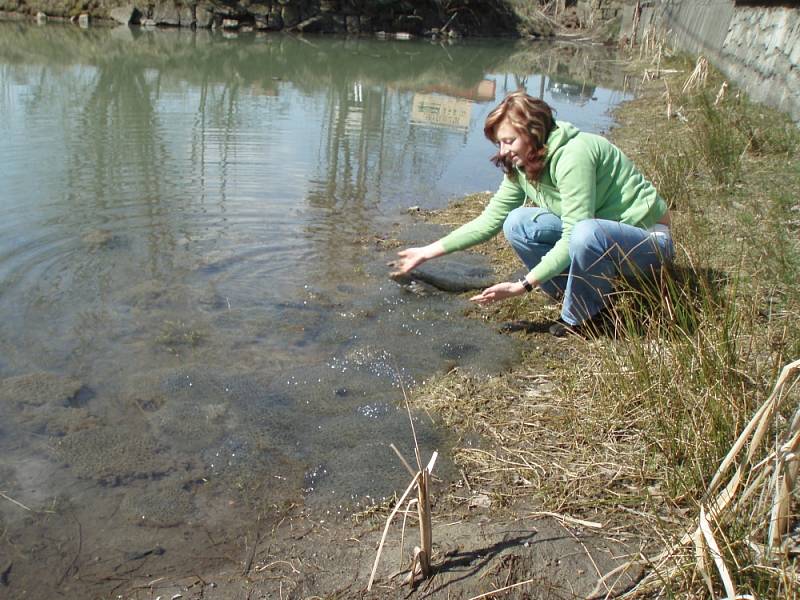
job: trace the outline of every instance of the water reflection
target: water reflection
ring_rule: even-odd
[[[290,500],[318,508],[389,493],[405,480],[387,444],[408,440],[406,414],[399,409],[399,383],[412,387],[435,372],[456,367],[493,373],[517,360],[513,341],[459,316],[463,301],[447,296],[414,296],[386,279],[387,238],[401,234],[406,206],[442,207],[453,195],[496,187],[497,177],[481,127],[487,113],[506,92],[523,87],[552,103],[561,115],[594,132],[609,125],[608,108],[623,97],[611,57],[599,49],[484,41],[448,46],[419,42],[243,35],[231,40],[207,32],[37,28],[2,23],[0,30],[0,239],[0,473],[3,489],[38,507],[59,497],[60,509],[80,522],[111,519],[117,544],[147,548],[169,526],[199,545],[197,521],[233,539],[270,505]],[[60,561],[57,542],[36,564],[15,563],[15,574],[30,578],[39,597],[49,597],[62,581],[35,579],[42,566]],[[94,583],[119,565],[108,540],[86,533],[87,552],[108,558],[92,567]],[[0,524],[25,545],[44,533],[0,503]],[[417,429],[427,448],[447,449],[446,435],[422,419]],[[162,559],[164,569],[189,559],[177,536]],[[50,525],[46,535],[65,544],[75,530]],[[569,92],[562,81],[584,81],[591,94]]]

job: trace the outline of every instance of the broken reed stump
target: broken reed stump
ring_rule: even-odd
[[[422,575],[426,580],[430,575],[430,564],[432,544],[432,526],[430,500],[428,489],[430,474],[428,467],[420,471],[420,476],[418,480],[418,507],[420,534],[420,547],[418,552],[416,552]],[[411,575],[412,583],[414,576],[414,572],[412,568]],[[434,455],[432,460],[436,460]]]
[[[432,550],[432,525],[429,487],[429,483],[433,468],[438,457],[438,452],[434,451],[427,465],[422,468],[418,447],[414,448],[419,468],[415,473],[393,444],[389,446],[397,453],[402,462],[413,478],[411,482],[398,500],[386,521],[367,588],[369,592],[372,587],[385,540],[391,523],[412,490],[417,489],[417,498],[408,502],[407,511],[413,504],[417,504],[417,513],[419,518],[420,536],[420,546],[414,548],[411,564],[405,580],[413,586],[418,574],[424,579],[431,575],[430,563]]]
[[[417,470],[412,469],[408,462],[399,451],[394,444],[389,444],[411,476],[412,480],[398,501],[387,519],[379,545],[367,588],[368,592],[371,589],[389,527],[394,517],[411,491],[416,487],[417,491],[417,498],[409,501],[405,511],[406,518],[411,507],[416,502],[420,531],[420,545],[414,549],[410,568],[404,581],[413,586],[417,574],[421,574],[423,579],[429,577],[431,573],[430,565],[432,549],[432,525],[429,486],[432,471],[438,456],[438,452],[434,451],[427,465],[423,466],[409,401],[403,381],[399,374],[399,369],[395,368],[398,382],[402,390],[414,444],[414,448]]]

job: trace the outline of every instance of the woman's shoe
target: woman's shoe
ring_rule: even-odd
[[[564,337],[570,334],[578,334],[574,326],[571,325],[559,318],[559,319],[550,325],[549,330],[550,334],[556,337]]]
[[[613,330],[613,323],[611,317],[606,310],[602,310],[598,313],[577,325],[571,325],[560,318],[549,326],[549,333],[556,337],[564,337],[570,334],[582,337],[593,337]]]

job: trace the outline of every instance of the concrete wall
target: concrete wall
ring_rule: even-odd
[[[767,9],[748,7],[735,10],[723,48],[722,60],[726,74],[733,80],[746,82],[745,87],[752,98],[780,108],[790,114],[795,121],[800,121],[800,8],[779,7]]]
[[[692,53],[705,55],[727,78],[746,91],[750,98],[777,108],[791,115],[794,120],[800,122],[800,7],[795,3],[755,2],[737,2],[731,0],[651,0],[642,4],[640,34],[648,25],[662,28],[678,47]]]

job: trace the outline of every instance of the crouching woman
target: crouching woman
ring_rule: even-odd
[[[674,250],[670,230],[670,215],[665,201],[622,151],[602,136],[583,132],[569,123],[555,120],[550,105],[521,91],[508,95],[487,117],[483,133],[498,149],[492,160],[505,173],[499,189],[479,216],[427,246],[408,248],[399,252],[395,266],[398,273],[406,273],[428,260],[484,242],[501,231],[529,270],[521,280],[495,284],[470,299],[481,306],[538,289],[554,299],[563,301],[560,319],[549,327],[555,336],[582,331],[598,321],[607,307],[616,277],[646,276],[673,258]]]

